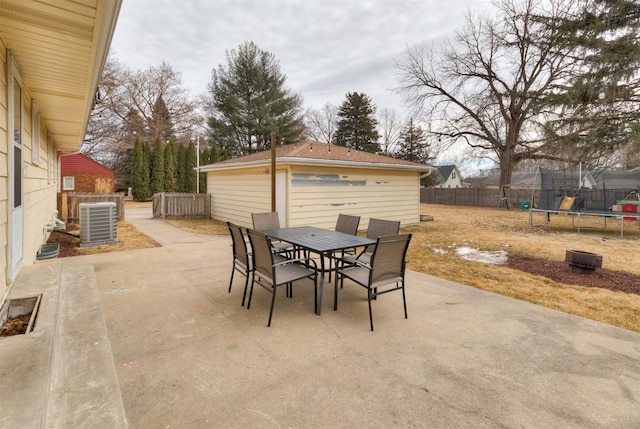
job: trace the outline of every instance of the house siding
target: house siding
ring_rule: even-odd
[[[56,208],[56,194],[55,183],[50,180],[48,168],[51,156],[56,161],[57,155],[49,149],[46,138],[48,133],[45,125],[40,123],[40,139],[37,143],[33,141],[31,109],[31,97],[28,85],[24,81],[23,88],[23,103],[24,107],[23,118],[23,162],[26,167],[24,171],[23,190],[23,266],[31,264],[36,260],[36,255],[40,245],[46,242],[48,235],[44,227],[51,217]],[[8,291],[8,258],[9,246],[8,242],[9,230],[8,218],[9,214],[8,165],[8,121],[7,98],[8,94],[7,81],[7,62],[6,47],[0,39],[0,53],[2,61],[0,69],[0,201],[0,297],[5,298]],[[32,156],[34,145],[40,145],[39,158],[35,164],[32,160]]]
[[[1,61],[0,68],[0,302],[4,302],[4,298],[8,292],[7,285],[7,266],[8,260],[7,255],[8,245],[7,241],[8,235],[8,122],[8,109],[7,105],[8,101],[7,82],[7,50],[1,38],[0,40],[0,57]]]

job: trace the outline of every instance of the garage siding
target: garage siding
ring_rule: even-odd
[[[209,172],[207,176],[207,189],[211,196],[211,218],[222,221],[230,221],[238,225],[246,227],[252,227],[251,213],[258,212],[271,212],[270,174],[264,172],[265,168],[254,168],[229,171]]]
[[[419,219],[419,173],[394,170],[314,167],[292,166],[288,201],[290,226],[312,225],[332,229],[339,213],[361,216],[360,230],[366,230],[370,218],[400,220],[403,226],[418,223]]]
[[[310,225],[333,230],[339,213],[361,216],[360,229],[366,231],[370,217],[401,221],[402,226],[418,223],[420,214],[419,172],[387,169],[301,166],[297,165],[278,165],[278,173],[286,171],[286,223],[288,227]],[[270,176],[268,166],[208,172],[207,188],[212,197],[211,218],[222,221],[229,221],[245,227],[252,227],[251,212],[271,212]]]

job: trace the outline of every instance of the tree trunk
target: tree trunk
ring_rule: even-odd
[[[501,190],[504,185],[510,185],[515,161],[515,154],[513,148],[508,148],[499,153],[500,171],[500,180],[499,184]]]

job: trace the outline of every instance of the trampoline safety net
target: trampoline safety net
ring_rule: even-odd
[[[640,190],[640,171],[612,170],[581,171],[577,169],[553,170],[539,168],[539,175],[541,182],[540,196],[537,205],[537,209],[550,210],[559,210],[562,203],[568,201],[564,197],[575,198],[572,207],[566,210],[586,212],[596,212],[609,211],[611,207],[621,200],[638,199]]]

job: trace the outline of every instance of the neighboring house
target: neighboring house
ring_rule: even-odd
[[[479,177],[475,176],[477,177],[466,177],[463,182],[463,187],[475,189],[484,188],[485,186],[483,183],[485,177]]]
[[[23,266],[34,263],[39,247],[48,239],[48,226],[56,209],[56,197],[58,186],[59,151],[78,151],[83,141],[88,121],[95,102],[98,81],[105,62],[122,0],[95,0],[91,2],[38,2],[19,0],[3,0],[0,4],[0,151],[0,244],[0,305],[5,301],[11,284]]]
[[[109,193],[115,192],[115,172],[83,154],[78,153],[68,155],[62,154],[60,158],[61,192]]]
[[[403,226],[420,223],[420,177],[431,173],[434,167],[314,141],[308,141],[278,147],[275,152],[275,166],[276,211],[280,214],[282,226],[297,226],[308,225],[333,229],[339,213],[361,216],[360,229],[366,229],[370,218],[399,220]],[[207,172],[207,188],[211,196],[211,218],[222,221],[229,221],[245,227],[252,227],[251,212],[271,212],[271,171],[272,153],[268,150],[249,155],[200,167],[201,171]]]
[[[463,184],[462,177],[456,165],[449,165],[445,166],[441,166],[437,167],[438,180],[437,178],[438,185],[434,186],[434,188],[462,188]]]

